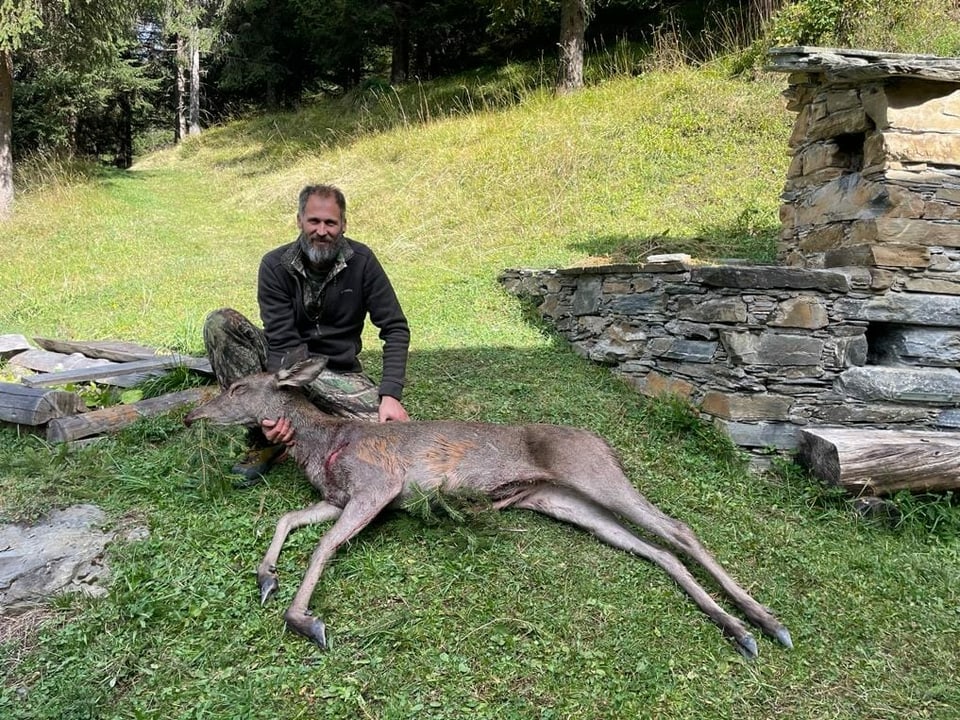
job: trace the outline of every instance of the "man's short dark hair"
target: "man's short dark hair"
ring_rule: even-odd
[[[317,196],[323,198],[333,198],[339,207],[341,216],[341,222],[345,222],[346,218],[346,199],[344,194],[340,189],[335,186],[327,184],[318,184],[314,185],[306,185],[300,192],[298,202],[298,212],[301,216],[304,214],[306,203],[311,196]]]

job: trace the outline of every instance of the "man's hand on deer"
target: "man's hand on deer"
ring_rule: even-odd
[[[261,421],[261,428],[268,442],[274,445],[283,444],[289,447],[295,444],[295,430],[289,419],[284,417],[274,419],[268,419],[266,418]]]

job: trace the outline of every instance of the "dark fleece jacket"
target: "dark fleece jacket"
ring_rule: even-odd
[[[328,356],[328,368],[341,372],[358,372],[362,369],[357,357],[362,347],[361,335],[366,315],[380,331],[379,336],[383,343],[383,370],[379,394],[402,399],[410,334],[408,324],[388,277],[371,249],[363,244],[347,239],[351,252],[345,264],[324,288],[319,314],[311,316],[305,304],[304,287],[306,282],[297,241],[269,251],[261,261],[258,282],[258,303],[268,346],[268,370],[278,370],[284,354],[305,343],[310,353]]]

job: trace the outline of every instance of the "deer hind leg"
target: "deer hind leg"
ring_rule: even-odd
[[[607,544],[646,559],[661,567],[721,629],[723,633],[734,640],[739,651],[748,658],[757,657],[757,646],[756,641],[742,622],[725,611],[700,584],[678,558],[671,552],[634,534],[606,509],[571,489],[545,485],[541,485],[519,498],[512,506],[533,510],[585,529]]]
[[[277,524],[272,541],[257,570],[258,586],[260,590],[261,605],[265,604],[278,589],[278,579],[276,569],[276,565],[283,546],[290,532],[306,525],[317,524],[336,519],[341,514],[342,509],[327,502],[320,502],[305,509],[288,512],[281,517]]]
[[[793,648],[789,631],[769,610],[758,602],[735,581],[686,524],[666,514],[637,491],[625,476],[618,470],[605,473],[595,481],[573,481],[573,489],[617,516],[635,525],[660,540],[668,547],[685,555],[702,566],[753,624],[788,648]]]

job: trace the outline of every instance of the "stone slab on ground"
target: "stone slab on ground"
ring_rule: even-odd
[[[18,615],[42,604],[55,595],[65,592],[82,592],[92,596],[106,595],[110,572],[104,555],[107,545],[120,537],[120,532],[103,529],[108,519],[102,509],[92,505],[77,505],[53,511],[35,525],[10,524],[0,525],[0,617]],[[122,532],[126,540],[142,539],[148,532],[142,526]]]

